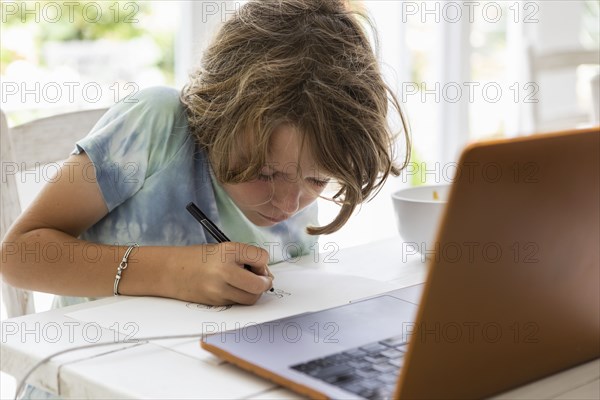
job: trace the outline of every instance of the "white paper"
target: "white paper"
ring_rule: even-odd
[[[129,340],[152,336],[210,333],[219,331],[238,328],[306,312],[319,310],[349,303],[351,301],[371,296],[395,289],[394,285],[379,281],[354,276],[328,273],[322,270],[309,270],[297,268],[278,271],[274,282],[275,292],[265,292],[257,303],[251,306],[238,305],[213,307],[170,299],[150,297],[142,297],[70,313],[66,316],[83,321],[94,322],[100,325],[129,335]],[[210,356],[199,348],[199,340],[189,339],[158,341],[156,344],[196,357],[209,360]]]

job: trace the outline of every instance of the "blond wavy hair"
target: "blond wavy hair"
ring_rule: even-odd
[[[389,175],[398,176],[407,163],[410,150],[408,125],[396,96],[383,80],[373,49],[359,21],[363,20],[375,31],[373,25],[366,16],[352,10],[341,0],[259,0],[248,2],[230,19],[226,21],[203,56],[200,67],[190,76],[190,82],[182,89],[181,100],[187,109],[189,127],[199,144],[206,149],[217,180],[226,183],[238,183],[254,180],[265,163],[271,133],[282,123],[292,124],[302,134],[302,143],[308,146],[321,171],[334,178],[338,185],[331,199],[342,207],[332,223],[321,227],[306,227],[310,235],[334,233],[345,224],[359,204],[370,199],[379,192]],[[401,133],[393,133],[388,124],[388,108],[399,114],[403,128]],[[394,159],[395,140],[404,138],[405,156],[400,166]]]

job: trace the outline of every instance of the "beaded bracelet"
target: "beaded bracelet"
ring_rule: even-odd
[[[121,262],[118,267],[116,275],[114,284],[113,291],[114,296],[119,296],[118,290],[118,286],[121,278],[122,271],[126,269],[128,265],[128,258],[134,248],[138,247],[137,243],[132,244],[134,245],[129,246],[129,247],[126,251]]]

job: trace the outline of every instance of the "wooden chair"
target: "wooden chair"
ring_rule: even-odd
[[[530,45],[527,52],[529,75],[531,81],[539,84],[540,78],[559,72],[575,72],[579,66],[587,64],[594,65],[600,64],[600,52],[597,50],[565,50],[540,53],[535,51]],[[582,124],[591,124],[594,117],[592,113],[574,110],[573,104],[564,104],[565,108],[567,112],[561,115],[560,114],[549,117],[544,117],[541,109],[543,105],[543,98],[538,102],[532,102],[532,109],[533,127],[536,132],[542,131],[568,129],[576,127]],[[575,84],[563,88],[570,94],[576,91]],[[552,85],[563,85],[565,82],[555,79]],[[535,97],[541,96],[544,88],[540,87],[540,91]]]
[[[3,240],[8,229],[22,211],[22,207],[17,190],[17,173],[42,167],[47,164],[65,160],[74,148],[77,140],[85,136],[107,109],[98,109],[83,111],[73,112],[40,119],[9,128],[5,114],[0,110],[1,122],[0,136],[2,171],[2,176],[0,196],[0,239]],[[15,288],[0,279],[1,283],[2,297],[6,306],[8,317],[10,318],[35,312],[33,295],[31,291]]]

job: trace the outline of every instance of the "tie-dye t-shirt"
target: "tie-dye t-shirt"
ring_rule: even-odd
[[[205,151],[198,147],[188,128],[185,110],[179,99],[179,92],[173,88],[158,87],[143,90],[136,94],[133,102],[121,102],[112,107],[98,122],[87,136],[78,142],[73,154],[85,152],[93,163],[96,178],[109,213],[79,237],[84,240],[97,243],[125,245],[137,243],[141,246],[181,246],[216,242],[188,212],[185,207],[192,200],[232,241],[255,244],[270,252],[270,264],[284,260],[293,262],[300,255],[313,251],[319,237],[306,234],[306,226],[318,226],[316,202],[287,220],[270,227],[258,227],[247,219],[215,179]],[[82,302],[91,298],[56,296],[54,307],[60,307]]]

